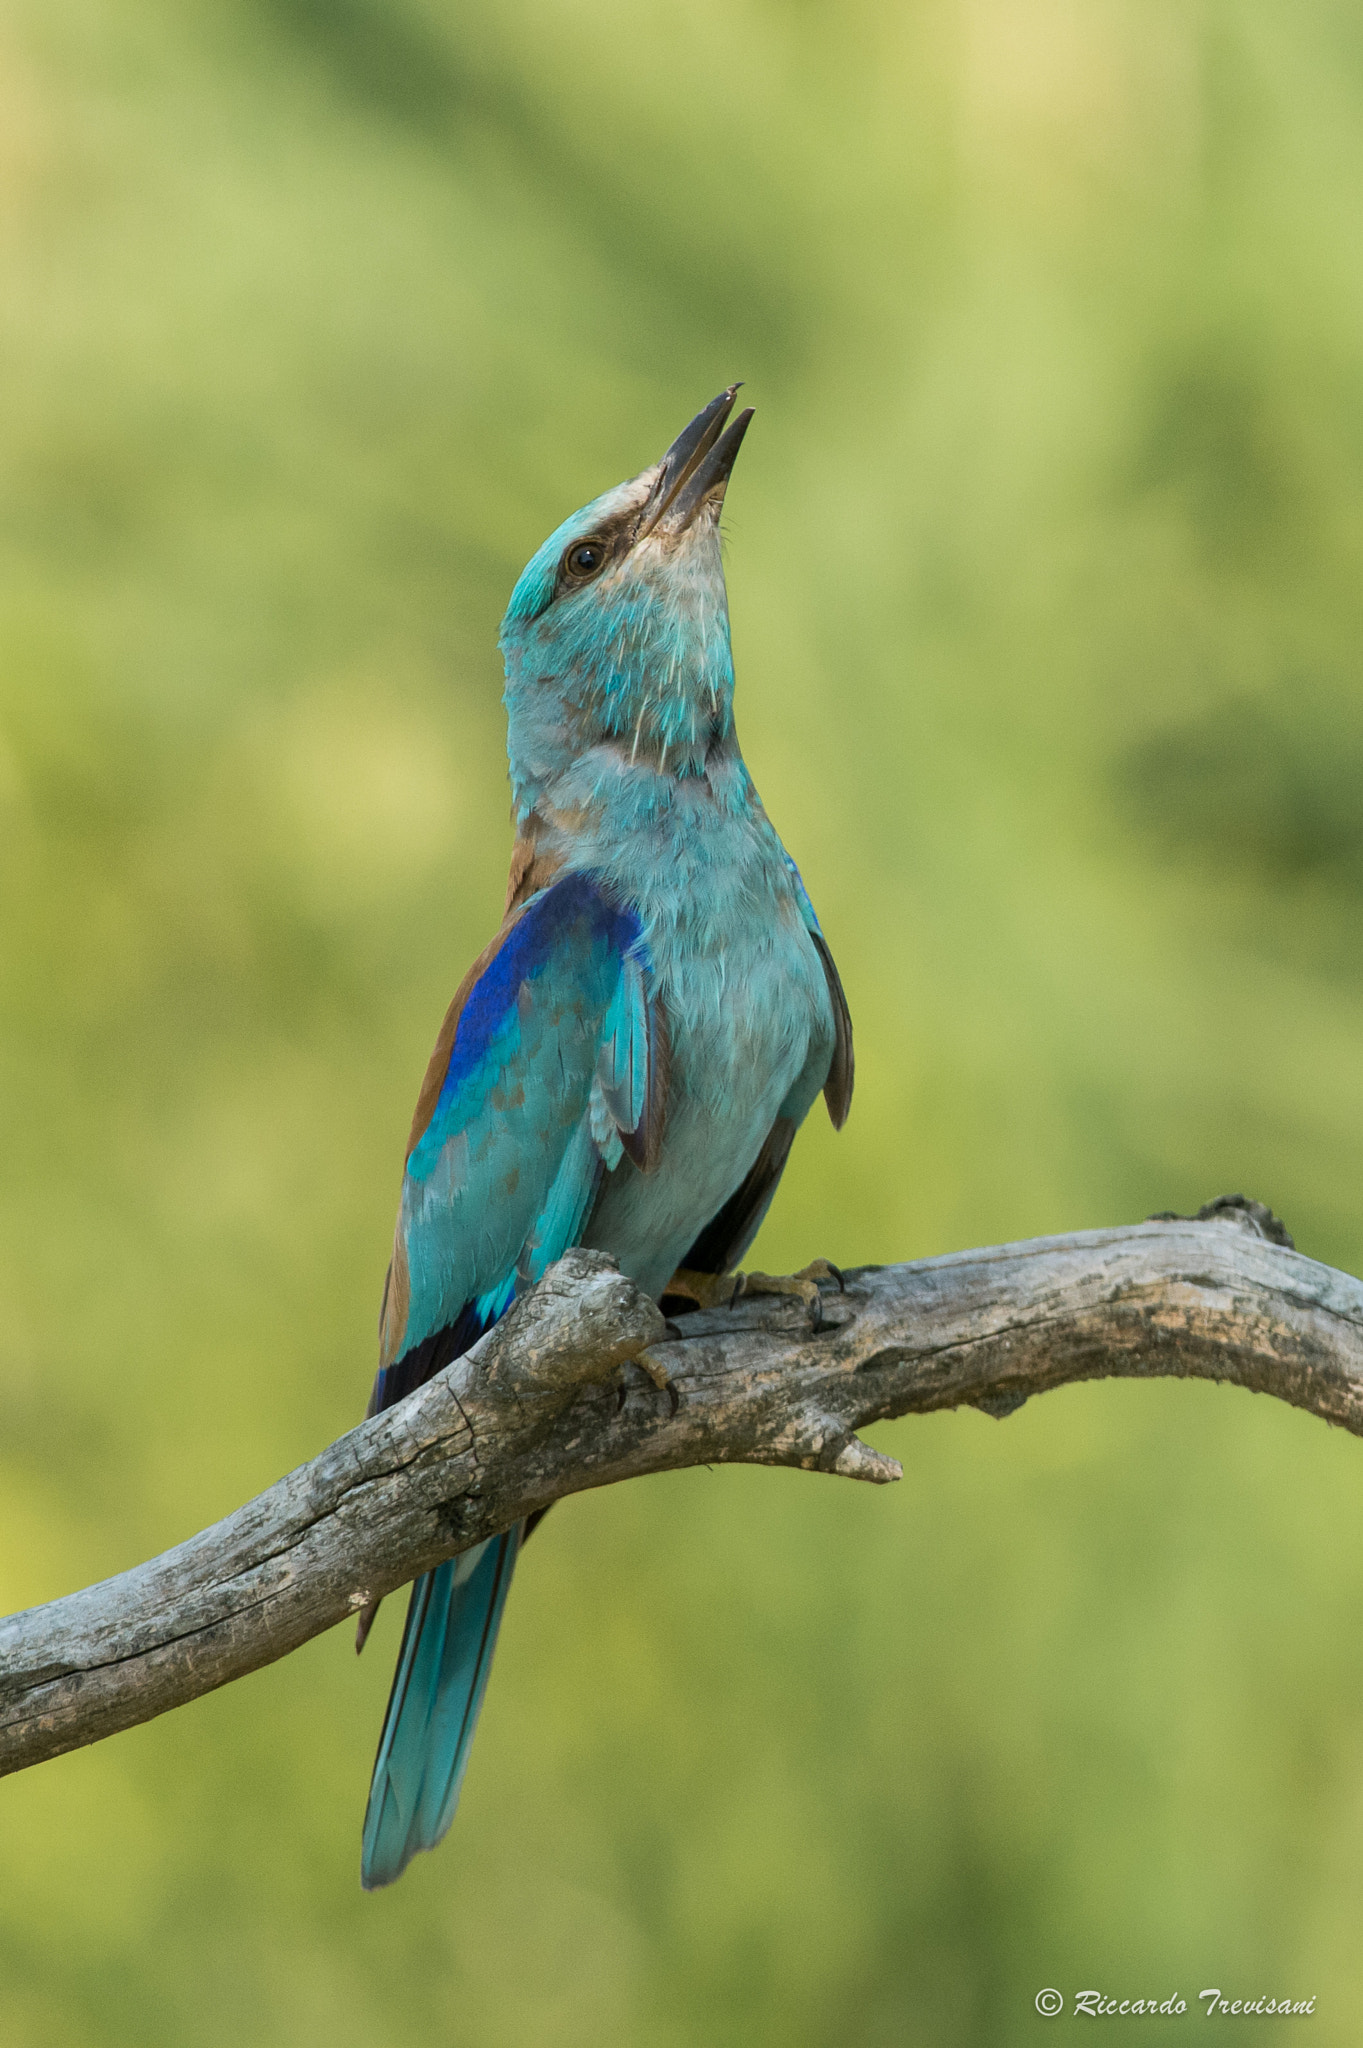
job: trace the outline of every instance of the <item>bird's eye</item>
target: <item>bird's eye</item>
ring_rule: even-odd
[[[599,541],[589,540],[577,544],[568,551],[564,563],[567,573],[575,579],[584,580],[596,574],[604,563],[606,551]]]

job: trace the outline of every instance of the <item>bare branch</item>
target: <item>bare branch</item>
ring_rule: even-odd
[[[1098,1376],[1200,1376],[1267,1393],[1363,1434],[1363,1283],[1293,1252],[1268,1212],[1235,1199],[1186,1219],[1028,1242],[849,1274],[845,1294],[825,1293],[823,1328],[813,1332],[800,1304],[750,1301],[666,1326],[657,1309],[597,1253],[572,1252],[476,1348],[399,1406],[366,1422],[223,1521],[150,1562],[81,1592],[0,1621],[0,1773],[19,1769],[137,1723],[270,1662],[441,1560],[567,1494],[626,1478],[706,1462],[782,1464],[880,1482],[899,1477],[898,1464],[859,1441],[859,1429],[890,1417],[970,1404],[1000,1417],[1048,1388]]]

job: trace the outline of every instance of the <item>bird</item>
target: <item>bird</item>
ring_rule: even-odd
[[[695,416],[659,461],[575,511],[535,552],[514,586],[500,630],[514,837],[503,923],[463,979],[443,1020],[415,1107],[380,1318],[380,1362],[367,1413],[388,1409],[465,1351],[572,1246],[597,1249],[674,1314],[757,1292],[799,1295],[817,1319],[820,1282],[842,1277],[824,1260],[786,1277],[736,1272],[771,1203],[798,1128],[822,1091],[836,1129],[849,1114],[854,1070],[851,1020],[838,972],[798,870],[765,811],[736,739],[730,626],[719,521],[735,459],[753,416],[731,384]],[[454,1817],[509,1587],[529,1526],[522,1521],[415,1580],[373,1772],[362,1834],[361,1885],[381,1888],[445,1835]],[[374,1615],[361,1615],[357,1650]]]

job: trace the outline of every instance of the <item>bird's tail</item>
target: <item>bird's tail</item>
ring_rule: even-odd
[[[454,1815],[523,1530],[519,1524],[417,1579],[413,1584],[399,1658],[378,1749],[363,1829],[361,1881],[367,1891],[395,1881],[415,1853],[434,1847],[449,1829]]]

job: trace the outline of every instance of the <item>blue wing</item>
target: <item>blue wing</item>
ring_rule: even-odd
[[[461,988],[443,1025],[414,1119],[382,1320],[381,1364],[369,1412],[391,1405],[470,1345],[580,1235],[602,1173],[618,1165],[626,1149],[643,1166],[656,1157],[665,1099],[665,1028],[651,989],[651,967],[635,916],[607,899],[590,877],[574,873],[555,881],[510,918]],[[367,1889],[393,1881],[417,1851],[434,1846],[453,1818],[521,1534],[517,1527],[425,1575],[415,1583],[372,1781],[363,1837],[362,1881]]]

